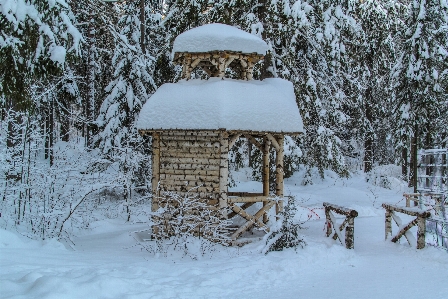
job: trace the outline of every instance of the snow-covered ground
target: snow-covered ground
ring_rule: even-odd
[[[299,201],[298,219],[311,219],[303,225],[307,228],[302,231],[307,244],[303,249],[272,252],[266,255],[260,253],[263,244],[259,241],[240,248],[225,248],[194,260],[181,254],[156,257],[136,245],[129,232],[146,228],[144,224],[128,224],[122,219],[108,219],[93,224],[92,229],[83,233],[74,240],[74,251],[54,240],[39,242],[26,239],[14,233],[0,230],[0,298],[226,298],[448,298],[448,252],[430,247],[420,250],[409,247],[404,239],[399,245],[384,240],[384,211],[380,204],[386,202],[404,205],[402,194],[404,190],[398,182],[389,190],[367,183],[362,175],[356,175],[349,179],[338,179],[328,172],[325,181],[315,180],[312,186],[302,186],[300,173],[286,181],[285,194],[295,195]],[[360,214],[355,221],[355,250],[347,250],[337,242],[325,237],[322,203],[325,201],[356,209]]]

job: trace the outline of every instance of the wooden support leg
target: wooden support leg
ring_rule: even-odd
[[[352,217],[347,217],[348,223],[346,228],[345,237],[345,244],[347,249],[354,249],[354,218]]]
[[[330,209],[326,207],[325,209],[326,221],[326,228],[327,228],[326,232],[326,236],[329,237],[331,235],[332,231],[332,225],[330,216],[329,212],[330,214]]]
[[[263,159],[263,196],[269,196],[269,176],[270,172],[269,167],[269,158],[270,144],[270,140],[266,137],[264,137]],[[268,221],[268,217],[267,213],[263,215],[263,222],[266,224]],[[264,202],[263,204],[264,208],[267,204],[267,202]]]
[[[423,249],[425,246],[425,242],[426,222],[425,218],[421,217],[418,217],[417,224],[418,228],[417,235],[417,249]]]
[[[388,210],[386,210],[385,219],[385,239],[387,240],[389,236],[392,236],[392,217],[391,213],[393,213],[392,211]]]

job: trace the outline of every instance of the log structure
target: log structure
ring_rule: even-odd
[[[334,234],[332,238],[335,240],[339,239],[340,243],[345,245],[347,249],[354,249],[354,218],[358,217],[358,213],[356,210],[350,209],[335,205],[330,203],[324,202],[323,205],[325,209],[326,221],[326,229],[327,227],[326,236],[330,238],[334,227]],[[343,224],[338,225],[334,216],[332,212],[342,215],[346,216],[342,223]],[[345,239],[341,233],[345,228]]]
[[[410,246],[415,246],[419,249],[423,249],[425,245],[426,219],[430,217],[431,215],[429,211],[423,211],[417,208],[401,207],[384,203],[383,202],[382,207],[386,210],[385,217],[385,235],[386,241],[392,234],[392,218],[397,225],[400,231],[390,240],[393,242],[397,242],[400,238],[404,236],[408,242]],[[402,219],[395,213],[397,212],[402,213],[407,215],[417,217],[404,226],[402,223]],[[415,238],[409,230],[411,228],[417,224],[418,229],[417,234],[417,241],[415,241]]]
[[[267,49],[266,43],[260,39],[235,28],[220,24],[212,24],[193,29],[182,38],[183,43],[174,44],[174,61],[183,67],[183,79],[179,83],[163,84],[143,106],[137,125],[140,134],[152,136],[152,190],[153,194],[152,211],[159,209],[164,192],[172,192],[182,195],[195,194],[213,210],[219,210],[223,218],[230,219],[238,215],[242,217],[246,222],[235,230],[231,236],[231,240],[236,240],[246,231],[254,227],[267,231],[267,212],[275,206],[277,212],[282,211],[282,202],[272,197],[283,197],[283,163],[285,135],[296,135],[303,132],[302,122],[291,83],[281,79],[253,80],[253,65],[264,58],[264,53],[259,49]],[[228,192],[229,164],[229,151],[239,138],[245,138],[252,145],[260,149],[263,155],[262,177],[263,189],[256,193],[240,192]],[[188,48],[197,41],[188,39],[202,36],[193,34],[197,32],[216,32],[217,36],[208,36],[214,48],[205,42],[206,50]],[[270,156],[272,147],[275,151],[275,169],[276,185],[275,194],[270,194],[269,186]],[[191,79],[191,74],[195,68],[200,68],[210,76],[209,80]],[[225,78],[226,68],[236,74],[239,80]],[[248,43],[254,42],[252,46],[243,45],[239,52],[235,45],[246,39]],[[253,214],[246,209],[260,202],[260,208]],[[235,32],[239,39],[235,42],[233,36],[227,41],[228,32]],[[183,51],[182,44],[189,49]]]

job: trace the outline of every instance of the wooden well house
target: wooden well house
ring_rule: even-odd
[[[152,191],[154,195],[152,205],[153,212],[159,208],[158,198],[165,190],[184,195],[188,192],[196,194],[211,207],[230,211],[224,217],[230,218],[240,214],[247,222],[235,231],[231,238],[236,239],[245,231],[254,226],[262,227],[266,224],[268,210],[275,206],[278,212],[282,207],[273,200],[273,195],[283,196],[283,173],[284,135],[297,135],[303,131],[302,121],[296,102],[292,84],[285,80],[274,78],[261,81],[253,79],[253,65],[263,59],[268,47],[264,41],[257,37],[233,27],[221,24],[209,24],[187,31],[176,38],[173,49],[174,62],[183,66],[182,80],[177,83],[168,83],[161,86],[142,108],[137,125],[141,134],[148,134],[152,136],[153,155],[152,160]],[[229,163],[229,150],[239,138],[245,138],[263,152],[263,189],[256,193],[228,191]],[[272,146],[275,150],[276,189],[274,194],[269,193],[269,154]],[[192,72],[198,68],[208,74],[209,80],[192,79]],[[246,209],[258,202],[264,203],[255,214],[249,213]],[[231,73],[234,79],[226,78],[226,72]]]

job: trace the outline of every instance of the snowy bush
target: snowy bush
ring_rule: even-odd
[[[156,253],[160,253],[166,256],[170,250],[183,252],[184,255],[192,258],[196,258],[200,255],[204,255],[209,252],[214,250],[215,247],[221,245],[227,246],[230,240],[228,228],[231,222],[223,217],[223,213],[227,213],[227,211],[222,211],[207,205],[202,199],[195,195],[188,193],[184,196],[171,192],[165,192],[161,197],[157,198],[160,208],[155,212],[151,214],[152,233],[155,240],[151,245],[145,247],[150,251]]]
[[[377,186],[388,189],[393,189],[393,187],[397,186],[401,183],[400,178],[401,180],[401,166],[392,165],[383,165],[374,167],[366,176],[366,180],[370,183]]]
[[[266,254],[272,251],[281,251],[286,248],[296,248],[299,246],[303,247],[306,243],[299,234],[299,230],[301,229],[300,223],[296,223],[294,220],[295,215],[297,211],[296,202],[294,197],[289,197],[283,212],[279,213],[278,220],[271,226],[269,234],[265,235],[264,241],[266,242],[266,246],[263,248],[262,252]]]

